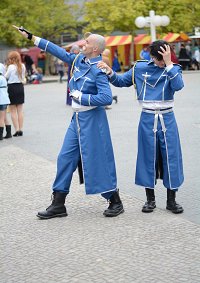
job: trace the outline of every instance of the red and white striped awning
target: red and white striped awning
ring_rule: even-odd
[[[118,35],[114,36],[107,36],[105,37],[106,43],[106,47],[117,46],[131,44],[132,40],[132,36],[130,35]],[[175,42],[186,41],[190,40],[188,36],[184,33],[169,33],[162,38],[162,39],[167,41],[168,42]],[[151,36],[146,34],[140,34],[135,37],[134,38],[134,44],[147,45],[149,45],[151,42]],[[75,44],[81,47],[82,47],[85,41],[86,40],[82,39],[81,40],[71,43],[63,47],[66,49],[69,49]],[[157,34],[157,38],[160,38],[159,34],[158,36]]]
[[[151,36],[146,34],[140,34],[135,37],[134,38],[134,44],[142,44],[140,45],[150,44],[151,42]]]
[[[109,36],[105,37],[106,43],[106,45],[107,47],[112,46],[117,46],[131,44],[132,38],[132,36],[130,35],[119,35],[115,36]]]
[[[182,33],[169,33],[163,37],[163,41],[164,40],[170,43],[175,42],[185,41],[189,41],[191,39],[186,35],[188,34]]]
[[[130,44],[132,40],[132,36],[130,35],[119,35],[115,36],[109,36],[105,37],[106,43],[106,45],[107,47],[112,46],[116,46]],[[69,44],[65,46],[63,47],[67,49],[68,49],[72,47],[75,44],[81,47],[81,45],[82,47],[85,41],[84,39],[81,40],[77,41]]]

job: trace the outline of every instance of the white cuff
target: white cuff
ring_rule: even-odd
[[[81,104],[82,92],[80,92],[79,99],[80,104]]]
[[[35,38],[34,45],[38,46],[41,39],[40,37],[35,36]]]
[[[78,90],[74,90],[76,91],[72,91],[70,94],[71,97],[79,101],[80,103],[81,101],[82,92]]]
[[[165,68],[167,72],[171,70],[173,68],[173,64],[168,65],[166,68]]]
[[[111,78],[114,74],[114,71],[112,70],[111,74],[107,75]]]

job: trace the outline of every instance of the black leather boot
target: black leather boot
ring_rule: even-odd
[[[12,138],[11,129],[11,125],[6,125],[6,136],[4,136],[4,139]]]
[[[67,194],[65,193],[57,192],[53,192],[53,198],[52,203],[45,211],[39,212],[38,212],[37,216],[41,219],[48,219],[56,217],[64,217],[68,215],[66,210],[65,203],[65,199]]]
[[[143,204],[142,212],[148,213],[153,212],[154,208],[156,208],[156,204],[155,199],[154,189],[145,188],[147,200],[147,202],[145,202],[144,206]]]
[[[167,202],[166,209],[173,211],[171,212],[176,214],[181,213],[184,211],[184,210],[182,206],[175,202],[177,201],[175,201],[176,195],[176,191],[168,189],[167,190]]]
[[[3,140],[3,132],[4,128],[2,127],[0,127],[0,140]]]
[[[124,212],[124,210],[122,202],[119,196],[119,192],[117,189],[117,191],[113,193],[113,194],[109,200],[109,207],[104,211],[103,215],[107,217],[114,217],[119,215],[120,214]]]
[[[116,104],[118,101],[118,97],[117,96],[113,96],[113,101],[114,99]]]

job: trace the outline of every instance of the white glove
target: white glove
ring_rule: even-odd
[[[76,100],[80,100],[78,99],[81,98],[82,94],[82,92],[78,90],[74,90],[76,91],[72,91],[70,94],[71,97]]]

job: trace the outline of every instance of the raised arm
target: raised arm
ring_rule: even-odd
[[[163,61],[165,62],[167,73],[169,77],[171,89],[172,88],[174,92],[175,91],[181,90],[184,86],[183,80],[182,77],[182,70],[180,66],[175,64],[171,61],[171,50],[170,46],[165,44],[163,48],[162,45],[160,48],[161,50],[157,52],[163,57]]]
[[[33,43],[41,49],[49,53],[58,58],[64,62],[68,63],[72,63],[76,55],[68,52],[63,48],[45,39],[40,38],[34,35],[33,34],[22,27],[18,27],[13,25],[14,28],[18,30],[21,34],[21,35],[30,40],[34,42]]]

